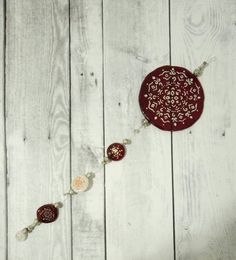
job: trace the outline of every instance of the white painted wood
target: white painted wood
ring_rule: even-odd
[[[4,4],[2,0],[0,2],[0,199],[1,203],[0,210],[0,259],[5,259],[6,257],[6,213],[7,215],[6,208],[6,177],[7,179],[5,164],[6,166],[5,157],[5,149],[4,126]]]
[[[96,259],[100,260],[105,259],[104,226],[104,179],[103,168],[100,163],[102,161],[103,149],[103,87],[102,64],[102,5],[100,0],[71,0],[71,68],[72,76],[71,80],[72,128],[72,176],[74,177],[91,171],[95,173],[94,184],[90,190],[83,194],[73,198],[73,253],[74,259],[85,259],[89,260]]]
[[[236,90],[235,72],[236,68],[236,2],[231,0],[211,1],[178,0],[171,1],[172,37],[172,63],[184,66],[192,70],[204,60],[211,56],[216,56],[216,62],[211,64],[200,79],[205,91],[205,108],[202,116],[198,122],[189,129],[182,132],[174,133],[174,161],[176,234],[177,260],[213,260],[218,259],[231,260],[236,259],[236,165],[235,157],[236,153],[236,104],[235,100]]]
[[[3,73],[3,1],[0,1],[0,126],[0,197],[1,201],[0,224],[0,259],[6,259],[6,235],[9,243],[9,259],[72,259],[105,259],[105,238],[107,246],[107,259],[118,260],[168,260],[174,258],[173,245],[171,182],[171,145],[170,134],[150,126],[139,134],[128,148],[126,158],[120,162],[108,164],[106,168],[106,197],[104,197],[104,177],[103,168],[99,166],[102,156],[104,134],[107,145],[130,136],[142,117],[138,103],[138,97],[141,81],[148,72],[157,67],[169,63],[168,34],[168,1],[117,1],[103,0],[103,11],[101,0],[71,0],[71,89],[72,177],[93,170],[96,174],[92,189],[73,199],[72,234],[69,203],[61,210],[59,219],[53,225],[40,225],[25,243],[15,241],[15,232],[31,223],[39,206],[45,203],[55,202],[68,187],[70,175],[69,126],[69,30],[68,23],[69,7],[67,1],[54,1],[7,0],[7,80],[6,84],[8,180],[8,233],[6,234],[5,183],[6,173],[4,158]],[[173,134],[176,232],[176,251],[178,260],[236,260],[236,228],[235,224],[236,202],[235,152],[236,134],[235,72],[236,56],[236,4],[234,0],[210,1],[177,0],[171,2],[172,65],[181,65],[193,70],[204,60],[216,55],[216,62],[210,65],[200,79],[204,87],[206,98],[204,113],[199,121],[190,129]],[[103,118],[103,65],[104,70],[105,118]],[[103,64],[102,27],[104,18],[104,60]],[[104,213],[104,199],[106,198],[106,220]],[[105,120],[105,134],[103,130],[103,120]],[[73,251],[71,247],[71,234],[73,241]]]
[[[56,202],[69,185],[69,111],[68,34],[68,1],[53,1],[7,0],[7,79],[6,83],[7,125],[7,146],[9,183],[8,190],[8,221],[9,259],[31,259],[71,259],[70,209],[68,203],[60,212],[59,219],[53,224],[39,226],[29,237],[27,241],[23,242],[16,241],[15,234],[18,230],[31,223],[35,217],[36,209],[43,204]]]
[[[170,133],[162,131],[150,125],[136,137],[132,145],[127,148],[127,156],[123,161],[110,163],[106,168],[106,182],[107,258],[118,260],[154,260],[158,259],[167,260],[173,259],[172,209],[171,188],[171,142]],[[107,146],[113,142],[120,142],[131,135],[133,129],[139,125],[142,118],[138,102],[138,96],[142,80],[149,72],[162,65],[169,63],[168,34],[168,1],[114,1],[104,0],[104,58],[105,80],[105,129]]]

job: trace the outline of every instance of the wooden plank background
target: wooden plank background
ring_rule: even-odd
[[[170,133],[165,133],[150,126],[135,138],[132,145],[128,147],[126,159],[120,163],[107,165],[106,170],[106,187],[107,259],[173,259],[172,208],[171,173],[171,142]],[[137,100],[141,83],[146,74],[156,67],[169,63],[169,53],[168,38],[169,34],[168,15],[168,1],[130,1],[122,0],[120,1],[104,1],[104,66],[105,136],[107,145],[115,141],[120,142],[123,138],[132,136],[132,130],[138,126],[142,118]]]
[[[104,170],[100,163],[103,157],[103,142],[104,138],[103,129],[103,73],[102,20],[102,6],[100,0],[72,0],[70,8],[71,26],[71,107],[72,153],[72,177],[89,172],[95,173],[94,183],[91,190],[73,199],[73,220],[72,224],[73,250],[72,259],[105,259],[105,230],[104,207]]]
[[[70,204],[66,204],[64,210],[61,211],[61,216],[55,225],[43,225],[36,231],[38,236],[33,236],[24,243],[16,243],[15,233],[19,228],[31,223],[35,217],[35,211],[38,206],[50,202],[56,202],[69,184],[70,179],[69,96],[69,21],[68,4],[63,1],[35,1],[27,0],[17,1],[12,0],[6,2],[6,45],[6,130],[8,182],[8,253],[9,259],[68,259],[71,253],[71,229]]]
[[[176,242],[176,259],[199,259],[204,260],[227,259],[236,259],[236,224],[235,220],[236,204],[236,163],[235,159],[236,151],[235,147],[236,141],[236,105],[234,98],[236,91],[236,81],[234,76],[236,65],[236,2],[228,0],[224,1],[207,1],[203,0],[197,1],[182,1],[178,0],[171,3],[171,17],[172,63],[182,65],[193,69],[203,60],[212,57],[216,60],[205,71],[201,79],[205,92],[206,99],[204,112],[202,118],[190,129],[179,133],[175,133],[173,137],[173,151],[175,190]]]
[[[1,202],[0,213],[0,259],[6,259],[7,255],[7,225],[8,227],[7,220],[7,204],[6,195],[7,189],[6,184],[7,186],[6,162],[5,146],[5,133],[4,110],[5,104],[4,100],[5,92],[4,86],[5,78],[5,70],[4,66],[5,60],[4,56],[5,46],[5,36],[4,32],[5,24],[5,13],[3,1],[1,0],[0,3],[1,8],[0,9],[0,66],[0,198]]]
[[[93,0],[43,1],[21,0],[0,0],[0,7],[0,197],[1,201],[0,222],[0,259],[18,260],[53,259],[79,260],[83,259],[112,260],[236,260],[236,147],[236,104],[234,98],[236,94],[234,71],[236,67],[236,2],[232,0],[158,0],[129,1]],[[184,66],[192,70],[211,57],[215,57],[201,78],[206,97],[204,113],[195,125],[184,131],[170,134],[150,126],[135,137],[128,149],[126,158],[122,162],[109,164],[105,167],[100,165],[105,147],[113,142],[119,142],[133,135],[133,129],[139,126],[142,117],[137,100],[141,82],[146,74],[157,67],[167,64]],[[59,218],[54,224],[38,226],[26,242],[16,242],[15,233],[33,221],[38,206],[63,199],[63,194],[68,188],[72,177],[92,171],[96,173],[92,190],[65,202]]]

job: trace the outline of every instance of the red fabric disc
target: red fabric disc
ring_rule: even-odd
[[[123,144],[119,143],[114,143],[110,145],[107,149],[107,156],[110,160],[117,161],[118,161],[124,158],[126,151],[125,146]]]
[[[58,215],[58,209],[52,204],[48,204],[41,206],[37,211],[37,219],[41,222],[45,223],[49,223],[53,222],[57,219]]]
[[[147,75],[142,84],[139,96],[140,107],[146,119],[155,126],[163,130],[170,131],[176,131],[185,129],[193,125],[198,120],[202,113],[204,104],[204,92],[200,82],[196,76],[185,68],[173,66],[164,66],[159,68],[158,68]]]

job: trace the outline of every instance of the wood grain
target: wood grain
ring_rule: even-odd
[[[236,29],[235,25],[236,17],[236,2],[231,0],[215,1],[206,1],[180,0],[171,2],[172,64],[181,65],[193,70],[204,60],[212,56],[216,56],[216,61],[209,66],[200,79],[205,91],[205,108],[202,116],[198,122],[190,129],[179,133],[175,133],[173,137],[174,152],[173,153],[174,159],[176,227],[177,260],[212,260],[218,259],[231,260],[236,259],[236,224],[235,220],[236,210],[236,177],[235,173],[236,165],[235,157],[236,153],[235,147],[236,141],[236,104],[234,98],[236,94],[235,66],[236,58]]]
[[[103,168],[100,163],[103,156],[103,89],[102,36],[102,4],[101,0],[72,0],[71,4],[71,102],[72,112],[71,116],[72,122],[71,128],[72,132],[72,177],[91,172],[95,173],[94,183],[91,189],[84,194],[74,197],[73,204],[73,253],[74,259],[87,259],[89,260],[96,259],[100,260],[105,259],[105,243],[104,238],[105,234],[104,223],[104,177]]]
[[[36,209],[43,204],[56,202],[69,185],[69,83],[68,62],[69,58],[68,47],[69,38],[68,21],[68,3],[64,1],[52,1],[8,0],[7,5],[7,65],[6,69],[7,75],[6,88],[7,122],[7,145],[9,184],[8,189],[8,221],[9,259],[71,259],[71,250],[70,209],[68,204],[61,210],[59,219],[52,225],[40,225],[24,244],[16,241],[15,234],[18,230],[31,223],[35,217]]]
[[[6,228],[7,223],[6,222],[6,207],[7,203],[6,199],[6,177],[7,179],[6,173],[5,150],[5,146],[4,115],[4,26],[4,2],[1,0],[0,3],[0,199],[1,203],[0,210],[0,259],[5,259],[6,257],[6,249],[7,245],[6,236],[7,229]]]
[[[138,1],[85,0],[55,1],[7,0],[6,49],[6,137],[7,153],[5,155],[4,110],[4,1],[0,0],[0,194],[1,205],[0,216],[0,259],[19,260],[53,259],[80,260],[102,259],[123,260],[174,260],[171,162],[173,158],[176,250],[176,260],[236,260],[236,254],[236,169],[236,103],[234,99],[236,81],[234,75],[236,64],[236,2],[232,0],[169,0],[148,0]],[[122,161],[108,164],[105,169],[100,165],[103,155],[103,149],[113,142],[119,142],[133,135],[133,129],[139,126],[142,116],[137,102],[141,83],[146,74],[156,68],[169,63],[169,7],[170,11],[171,63],[193,70],[205,60],[215,55],[215,62],[209,65],[201,78],[206,97],[203,115],[198,122],[189,129],[174,133],[171,145],[171,134],[150,126],[135,137],[132,144],[128,146],[126,158]],[[15,233],[33,221],[36,209],[45,203],[56,202],[67,189],[71,178],[91,171],[95,173],[93,186],[88,192],[73,198],[71,211],[69,200],[60,212],[59,218],[53,225],[40,225],[25,243],[15,241]],[[6,205],[6,182],[8,201]],[[6,170],[6,156],[8,175]]]
[[[145,259],[152,260],[160,259],[165,260],[173,259],[172,209],[171,190],[171,142],[170,133],[161,131],[149,125],[149,128],[142,131],[128,148],[126,158],[122,161],[109,164],[106,168],[106,214],[107,258],[119,260],[141,260]],[[142,117],[138,103],[138,96],[142,80],[149,72],[162,65],[169,63],[168,33],[168,1],[114,1],[104,0],[104,48],[105,126],[106,145],[116,142],[122,142],[123,138],[131,136],[134,128],[140,125]]]

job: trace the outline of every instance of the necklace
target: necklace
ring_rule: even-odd
[[[203,111],[204,103],[204,92],[198,77],[202,75],[203,71],[208,64],[207,62],[204,62],[192,73],[185,68],[174,66],[163,66],[156,69],[146,76],[141,86],[139,97],[140,108],[144,116],[144,118],[141,123],[140,127],[133,131],[134,135],[133,137],[143,129],[152,124],[154,126],[162,130],[169,131],[176,131],[183,130],[193,125],[200,117]],[[59,217],[59,208],[62,208],[64,203],[68,197],[87,191],[91,188],[94,176],[94,173],[85,173],[87,174],[77,176],[72,182],[69,191],[64,194],[65,198],[62,203],[61,201],[51,204],[46,204],[38,208],[36,212],[36,217],[31,225],[24,228],[16,234],[17,240],[24,241],[28,238],[28,234],[32,232],[35,228],[37,226],[43,223],[52,223]],[[106,156],[101,163],[101,166],[105,165],[114,161],[120,161],[125,157],[127,150],[127,146],[132,143],[132,138],[124,139],[122,143],[115,142],[109,145],[106,151]]]

